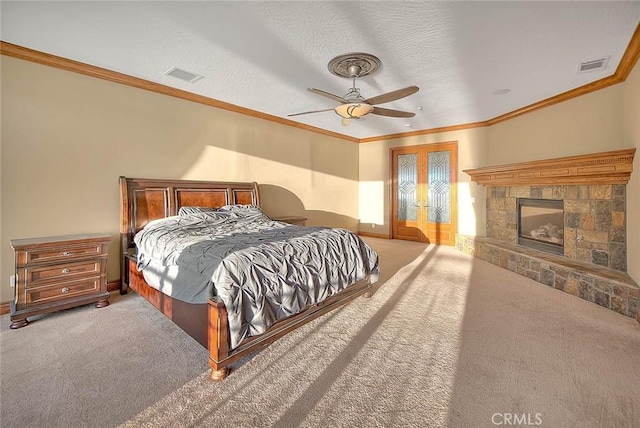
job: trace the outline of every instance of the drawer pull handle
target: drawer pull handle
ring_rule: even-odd
[[[64,268],[62,271],[63,274],[67,274],[71,272],[69,268]]]
[[[62,288],[61,292],[64,294],[68,293],[71,290],[67,287],[63,287],[65,288]]]
[[[63,257],[64,256],[68,256],[71,255],[71,252],[69,251],[66,251],[62,252]]]

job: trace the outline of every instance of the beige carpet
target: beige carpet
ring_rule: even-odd
[[[371,299],[362,298],[307,325],[236,365],[230,376],[222,384],[209,382],[206,351],[134,293],[121,297],[115,293],[109,308],[82,307],[46,316],[24,328],[10,332],[8,316],[0,318],[1,376],[0,416],[2,427],[61,427],[140,426],[297,427],[484,427],[534,424],[545,427],[640,427],[640,323],[445,247],[366,238],[381,255],[383,274],[379,289]]]

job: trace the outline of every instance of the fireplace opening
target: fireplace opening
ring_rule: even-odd
[[[518,198],[517,202],[518,222],[518,244],[560,255],[564,255],[564,212],[562,200],[533,199],[525,198]]]

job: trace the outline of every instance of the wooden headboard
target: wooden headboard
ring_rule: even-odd
[[[126,292],[126,285],[129,281],[126,277],[126,257],[134,246],[133,236],[151,220],[177,215],[179,209],[183,206],[198,206],[216,208],[230,204],[247,204],[260,205],[258,186],[256,182],[220,182],[130,178],[119,177],[120,191],[120,229],[122,250],[121,265],[121,278],[122,282],[121,291]]]

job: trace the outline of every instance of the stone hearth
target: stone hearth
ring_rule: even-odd
[[[504,268],[516,273],[619,313],[640,320],[640,290],[631,277],[624,273],[607,268],[528,248],[519,245],[506,243],[492,238],[457,235],[456,240],[456,246],[460,251]]]
[[[457,236],[456,246],[462,251],[517,273],[620,313],[640,320],[639,286],[627,275],[626,234],[626,184],[630,176],[635,149],[617,151],[485,168],[464,171],[476,182],[487,186],[487,237]],[[564,254],[556,255],[518,245],[517,203],[519,198],[562,200],[564,204]]]

